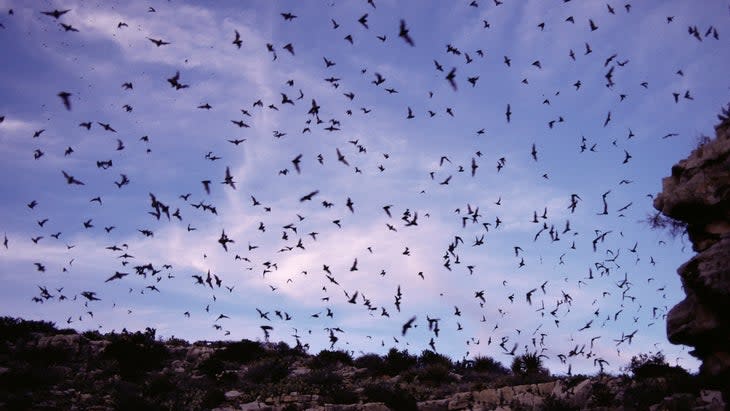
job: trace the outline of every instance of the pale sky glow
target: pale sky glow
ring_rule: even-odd
[[[653,211],[652,200],[674,163],[690,154],[701,134],[714,135],[715,116],[728,101],[730,57],[726,32],[730,12],[726,1],[620,1],[506,0],[499,6],[492,0],[444,2],[400,1],[249,2],[117,2],[0,0],[0,118],[0,230],[8,240],[0,250],[0,314],[55,321],[59,327],[108,330],[156,328],[159,335],[196,339],[264,339],[260,325],[272,325],[271,340],[295,344],[294,333],[315,352],[330,346],[330,328],[339,327],[335,349],[383,353],[392,346],[418,353],[433,339],[436,350],[457,359],[487,354],[509,365],[513,353],[542,352],[552,373],[599,371],[593,360],[604,358],[615,373],[637,353],[663,351],[669,361],[696,370],[698,363],[681,347],[666,342],[664,314],[684,296],[675,269],[693,255],[688,240],[650,229],[642,221]],[[153,217],[150,194],[182,218]],[[196,284],[195,276],[209,273],[221,279],[221,287]],[[440,319],[438,338],[428,328],[427,317]],[[137,275],[134,267],[148,264],[160,272]],[[416,327],[403,336],[400,327],[414,315]],[[402,18],[415,46],[398,35]],[[102,300],[85,303],[82,291],[92,291]],[[219,242],[223,230],[231,242],[225,251]],[[223,184],[228,167],[236,188]],[[456,91],[445,78],[454,67]],[[84,183],[68,185],[62,171]],[[68,111],[58,93],[70,92]],[[399,285],[402,293],[399,313],[394,303]],[[573,213],[569,208],[572,194],[580,197]],[[182,88],[170,87],[177,71]],[[697,25],[701,42],[687,31]],[[117,271],[128,275],[105,283]],[[69,10],[57,18],[44,13]],[[308,113],[316,100],[318,116]],[[310,202],[299,199],[316,191]],[[232,43],[239,32],[241,48]]]

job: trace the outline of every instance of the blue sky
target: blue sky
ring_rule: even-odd
[[[523,1],[433,2],[407,1],[289,2],[24,2],[0,0],[0,42],[5,59],[0,68],[0,172],[0,226],[9,246],[0,248],[1,314],[54,321],[61,326],[104,331],[155,327],[160,335],[190,339],[264,339],[260,325],[272,325],[271,340],[295,343],[294,333],[315,352],[329,346],[329,329],[338,327],[336,349],[382,353],[392,346],[415,352],[427,349],[432,336],[437,350],[456,359],[487,354],[509,365],[511,352],[541,351],[552,372],[595,372],[594,360],[604,358],[616,372],[637,353],[662,351],[670,362],[697,369],[687,349],[666,342],[664,314],[684,296],[675,269],[693,255],[688,240],[653,231],[641,222],[653,211],[651,199],[674,163],[689,154],[701,134],[712,135],[715,116],[728,99],[727,2],[646,1],[625,3],[582,1]],[[152,216],[151,195],[183,219]],[[221,287],[196,284],[193,276],[210,272],[221,279]],[[151,263],[158,274],[136,275],[134,267]],[[399,37],[400,19],[404,20],[415,46]],[[440,318],[438,338],[428,329],[426,318]],[[415,315],[415,327],[402,337],[401,326]],[[82,291],[93,291],[102,300],[85,302]],[[226,252],[219,242],[223,229],[231,241]],[[57,93],[71,92],[69,111]],[[698,26],[702,42],[688,34],[688,27]],[[581,197],[573,213],[568,209],[573,193]],[[228,167],[236,188],[222,183]],[[69,9],[59,19],[41,13]],[[454,67],[456,91],[445,78]],[[314,100],[319,107],[319,121],[309,112]],[[85,184],[67,184],[63,171]],[[402,293],[399,313],[394,303],[398,286]],[[168,82],[178,71],[182,89]],[[216,215],[192,205],[215,206]],[[593,239],[607,233],[594,252]],[[325,264],[338,285],[326,279]],[[300,155],[300,174],[291,162]],[[116,272],[129,274],[105,283]],[[243,45],[232,44],[237,30]],[[117,187],[123,173],[130,183]],[[149,38],[171,43],[158,47]],[[316,191],[311,202],[299,199]],[[631,344],[623,338],[636,330]],[[386,80],[376,86],[376,72]],[[484,289],[484,303],[474,296]],[[282,103],[283,92],[294,104]],[[450,44],[461,54],[447,53]]]

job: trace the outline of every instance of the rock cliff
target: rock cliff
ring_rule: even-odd
[[[686,225],[686,232],[697,254],[677,269],[686,294],[685,299],[672,308],[667,317],[667,336],[672,343],[693,346],[692,354],[702,360],[701,373],[711,378],[728,392],[730,385],[730,319],[727,315],[730,311],[730,132],[729,105],[719,117],[721,122],[715,127],[716,137],[702,142],[689,156],[672,167],[671,175],[663,180],[663,189],[654,200],[654,207],[667,217]]]

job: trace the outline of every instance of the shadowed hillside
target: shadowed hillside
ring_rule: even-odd
[[[569,376],[555,377],[543,366],[541,357],[535,354],[516,356],[509,369],[491,358],[479,357],[471,361],[455,362],[443,355],[428,350],[418,354],[393,348],[384,356],[369,354],[354,357],[345,351],[322,351],[314,355],[285,343],[263,343],[249,340],[188,343],[178,339],[158,340],[154,330],[105,334],[91,331],[80,334],[72,330],[57,330],[52,323],[3,317],[0,321],[0,408],[9,409],[166,410],[170,409],[271,410],[435,410],[499,409],[508,410],[647,409],[656,403],[660,409],[722,410],[725,406],[720,392],[701,389],[705,382],[679,367],[668,365],[661,354],[634,356],[622,375]]]

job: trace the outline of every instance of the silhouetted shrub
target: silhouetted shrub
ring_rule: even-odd
[[[326,350],[322,350],[315,356],[310,359],[310,368],[317,369],[337,366],[338,364],[345,365],[352,365],[353,361],[352,356],[347,352],[340,350],[334,351]]]
[[[642,354],[637,356],[633,356],[629,364],[625,369],[632,373],[636,379],[652,378],[663,377],[669,379],[679,377],[685,377],[689,376],[686,370],[677,366],[671,366],[667,363],[663,354],[660,352],[652,355]]]
[[[224,363],[219,357],[215,356],[211,356],[198,363],[197,370],[203,374],[211,378],[214,378],[225,369]]]
[[[384,361],[382,357],[378,355],[373,353],[369,353],[361,356],[354,360],[354,366],[358,368],[362,368],[367,369],[370,374],[377,374],[382,372]]]
[[[353,404],[359,402],[359,397],[357,393],[352,389],[350,387],[340,383],[332,386],[326,391],[325,395],[330,403],[337,404]]]
[[[398,375],[407,370],[417,365],[417,357],[413,355],[409,354],[407,350],[400,351],[392,347],[384,358],[383,372],[388,375],[393,376]]]
[[[162,409],[160,407],[154,404],[153,404],[143,397],[139,386],[123,381],[115,385],[114,402],[114,408],[121,410],[138,410],[149,411]]]
[[[290,347],[287,343],[282,341],[276,344],[273,349],[279,356],[296,357],[301,357],[307,354],[301,346],[297,347]]]
[[[649,409],[649,407],[661,401],[665,396],[669,394],[665,385],[655,380],[645,380],[641,381],[638,381],[627,388],[624,393],[623,400],[623,405],[630,409]]]
[[[5,341],[14,341],[20,338],[26,338],[32,333],[39,333],[48,334],[57,332],[54,322],[40,321],[26,320],[4,316],[5,317],[0,317],[0,340]]]
[[[260,342],[244,339],[239,342],[234,342],[229,344],[221,350],[217,350],[214,355],[221,360],[236,362],[242,364],[246,364],[252,361],[266,357],[267,351]]]
[[[89,340],[96,341],[104,340],[105,338],[106,337],[97,330],[87,330],[82,333],[82,337],[83,336]]]
[[[580,409],[580,407],[572,406],[564,399],[559,398],[552,394],[551,394],[543,399],[542,410],[545,411],[576,411]]]
[[[28,363],[36,367],[46,367],[65,363],[69,361],[71,357],[71,353],[66,347],[52,346],[48,346],[43,348],[39,348],[33,345],[29,345],[18,349],[14,354],[14,358]]]
[[[138,331],[131,334],[125,330],[120,334],[110,334],[108,338],[110,342],[103,352],[104,357],[116,360],[121,378],[133,378],[138,377],[151,370],[161,368],[165,361],[169,356],[169,351],[162,342],[155,340],[155,329],[147,327],[144,332]]]
[[[506,375],[508,372],[507,368],[503,366],[500,362],[490,357],[486,356],[478,356],[473,359],[471,368],[475,371],[480,372],[499,374]]]
[[[450,369],[452,366],[452,360],[448,356],[441,354],[435,352],[430,350],[423,350],[421,354],[418,359],[418,363],[420,366],[435,365],[442,365]]]
[[[203,397],[201,405],[204,409],[210,409],[218,407],[225,399],[225,396],[222,390],[215,388],[208,389]]]
[[[419,381],[435,384],[442,384],[454,381],[454,377],[450,372],[451,368],[443,363],[433,363],[435,364],[430,364],[423,367],[418,370],[417,374]]]
[[[145,389],[146,395],[153,398],[166,397],[170,393],[175,391],[176,387],[168,375],[160,374],[151,378],[147,383]]]
[[[173,336],[169,338],[165,341],[165,345],[176,347],[187,347],[191,344],[189,342],[183,339],[177,338]]]
[[[366,402],[381,402],[393,410],[409,411],[418,409],[416,399],[408,392],[397,386],[392,386],[382,383],[377,384],[372,384],[365,386],[363,392]]]
[[[249,381],[261,384],[262,383],[275,383],[280,381],[288,376],[290,371],[288,363],[282,359],[278,358],[267,358],[253,364],[246,370],[245,377]]]
[[[612,406],[615,398],[614,392],[613,394],[608,386],[608,385],[601,381],[596,381],[592,384],[591,395],[591,405],[598,407],[608,407]]]
[[[315,387],[326,387],[341,384],[342,378],[330,369],[315,369],[310,372],[302,376],[302,379],[305,383]]]
[[[0,392],[6,392],[22,394],[27,391],[39,390],[52,385],[62,380],[59,376],[53,373],[49,373],[47,369],[39,367],[24,364],[24,365],[14,367],[7,372],[0,375]]]

